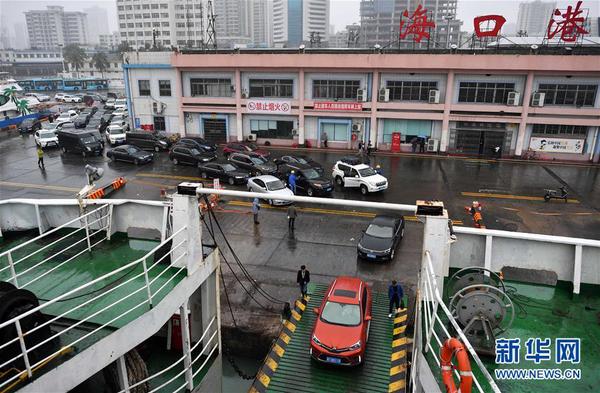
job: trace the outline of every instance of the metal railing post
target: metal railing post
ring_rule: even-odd
[[[111,240],[112,231],[112,227],[113,213],[114,206],[115,205],[111,204],[109,206],[108,218],[107,231],[107,240]]]
[[[573,279],[573,294],[580,294],[581,273],[582,267],[582,256],[583,252],[582,248],[583,246],[579,244],[575,246],[575,256],[574,260]]]
[[[192,361],[191,346],[190,337],[189,322],[187,304],[187,300],[180,308],[180,324],[182,340],[183,340],[182,345],[184,353],[185,378],[188,391],[193,391],[193,382]]]
[[[125,358],[125,354],[117,359],[117,370],[120,387],[122,392],[128,393],[130,392],[129,385],[127,368],[126,367]]]
[[[13,284],[16,288],[19,288],[16,272],[11,252],[8,252],[7,256],[8,258],[8,262],[11,273],[11,276]]]
[[[491,270],[492,268],[492,246],[493,236],[491,235],[486,235],[485,240],[485,246],[484,263],[484,267]],[[489,272],[487,270],[484,275],[489,276]]]
[[[30,378],[32,377],[32,373],[27,351],[26,345],[23,336],[22,329],[20,323],[21,322],[17,319],[15,323],[16,328],[24,361],[28,376]]]
[[[153,304],[152,303],[152,294],[151,292],[149,279],[147,266],[146,259],[144,257],[142,263],[144,272],[145,284],[147,291],[148,301],[151,308],[152,308]]]
[[[86,214],[84,217],[84,221],[86,237],[88,247],[88,251],[91,252],[91,243],[89,230],[88,219]]]

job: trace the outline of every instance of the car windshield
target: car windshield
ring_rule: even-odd
[[[299,163],[304,164],[309,164],[309,162],[305,159],[301,157],[298,157],[297,160]]]
[[[81,141],[85,144],[91,144],[97,141],[95,137],[90,135],[91,136],[88,136],[81,138]]]
[[[227,172],[231,172],[236,170],[238,169],[234,166],[230,164],[224,164],[223,166],[222,164],[222,169]]]
[[[123,134],[124,132],[122,128],[113,128],[109,130],[109,133],[112,134]]]
[[[370,224],[366,231],[366,234],[374,237],[383,238],[391,238],[393,235],[393,229],[392,227],[382,226],[374,224]]]
[[[321,315],[321,319],[326,322],[333,324],[347,326],[355,326],[360,324],[361,318],[360,306],[356,304],[348,304],[328,301],[323,308]]]
[[[135,147],[132,146],[127,149],[127,151],[129,154],[133,154],[139,152],[140,150],[139,148]]]
[[[259,157],[250,157],[251,161],[255,164],[261,165],[265,163],[266,161]]]
[[[286,188],[285,184],[281,181],[280,180],[276,180],[266,183],[267,189],[267,190],[271,191],[275,191],[280,190]]]
[[[369,167],[370,168],[366,168],[358,170],[358,171],[361,176],[362,177],[366,177],[376,175],[377,173],[375,170]]]
[[[199,155],[201,154],[199,150],[195,148],[190,148],[190,151],[192,155]]]
[[[54,132],[52,131],[44,131],[39,134],[41,139],[47,139],[54,138],[56,136]]]
[[[312,179],[316,179],[320,177],[318,173],[318,172],[313,169],[306,169],[308,170],[304,170],[301,172],[307,179],[311,180]]]

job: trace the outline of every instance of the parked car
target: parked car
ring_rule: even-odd
[[[69,110],[69,111],[61,113],[55,120],[54,122],[57,123],[69,122],[74,121],[74,119],[78,116],[77,112],[73,110]]]
[[[157,152],[161,150],[167,150],[169,146],[168,142],[162,138],[159,134],[151,132],[145,131],[134,131],[126,133],[126,144],[134,145],[142,149],[148,149],[153,150]]]
[[[393,260],[397,246],[403,238],[405,227],[404,217],[376,216],[366,229],[358,243],[357,248],[358,257],[362,259],[371,260]]]
[[[110,122],[117,121],[127,121],[128,117],[127,114],[122,113],[118,114],[117,114],[114,112],[113,111]]]
[[[25,133],[32,132],[38,130],[42,128],[41,122],[37,119],[32,118],[28,118],[24,120],[19,124],[18,129],[20,133]]]
[[[238,184],[246,184],[250,174],[249,172],[241,170],[229,162],[212,162],[210,163],[205,163],[199,166],[198,167],[202,178],[217,178],[221,180],[226,181],[231,185]]]
[[[371,192],[376,192],[386,190],[388,187],[388,182],[386,178],[378,173],[372,168],[369,165],[363,164],[352,165],[341,161],[339,161],[333,166],[332,177],[337,185],[347,188],[359,188],[362,194],[365,195]]]
[[[278,172],[283,179],[287,181],[292,171],[294,171],[296,178],[296,193],[305,193],[309,196],[322,195],[330,195],[333,190],[333,183],[328,179],[319,174],[317,171],[308,165],[297,163],[287,163],[278,165]]]
[[[62,97],[62,101],[66,103],[78,103],[82,102],[82,98],[74,95],[65,95]]]
[[[287,155],[280,157],[273,160],[276,164],[295,163],[306,165],[316,170],[321,176],[324,172],[322,165],[315,161],[310,158],[311,157],[300,155]]]
[[[114,110],[115,108],[115,100],[113,99],[107,99],[104,105],[105,110],[106,109],[110,109]]]
[[[67,94],[63,93],[56,93],[54,97],[55,100],[58,101],[62,101],[63,97]]]
[[[26,97],[35,97],[38,101],[43,102],[50,101],[51,97],[47,95],[39,93],[34,92],[30,92],[25,94]]]
[[[86,128],[90,129],[94,129],[100,131],[101,134],[102,132],[103,134],[104,130],[100,130],[100,128],[102,124],[101,118],[97,117],[92,117],[88,123],[86,127]]]
[[[34,136],[35,144],[43,148],[52,146],[57,147],[59,146],[58,138],[56,134],[56,129],[52,128],[43,128],[34,132]]]
[[[109,126],[115,126],[122,127],[124,130],[129,131],[130,129],[129,123],[125,120],[114,119],[110,122]]]
[[[95,94],[90,94],[90,96],[94,98],[94,100],[98,101],[102,103],[105,103],[107,101],[107,97],[100,94],[93,93]]]
[[[128,115],[128,111],[127,107],[120,107],[114,110],[113,114],[117,115],[121,115],[126,116]]]
[[[89,121],[89,117],[81,114],[75,118],[74,123],[75,127],[78,128],[86,128],[87,126]]]
[[[102,154],[102,145],[98,139],[90,132],[82,132],[59,130],[57,133],[59,145],[63,152],[64,153],[71,152],[80,153],[85,157],[93,154],[100,155]]]
[[[190,137],[186,136],[186,137],[179,140],[176,144],[183,144],[189,146],[195,147],[201,150],[209,152],[216,152],[217,148],[215,144],[211,142],[207,141],[202,138],[198,137]]]
[[[224,147],[223,152],[226,157],[231,154],[236,152],[247,153],[253,153],[262,157],[267,158],[271,155],[269,151],[259,149],[255,144],[251,143],[229,143]]]
[[[126,131],[121,126],[115,125],[111,125],[107,127],[107,131],[105,136],[108,143],[112,146],[125,143],[126,137]]]
[[[114,161],[122,161],[134,163],[135,165],[148,163],[153,161],[153,155],[143,150],[138,147],[130,145],[123,145],[110,150],[106,153],[107,157]]]
[[[127,99],[123,98],[120,98],[115,100],[114,107],[116,109],[121,109],[119,108],[126,109],[127,107]]]
[[[333,281],[327,290],[320,307],[313,310],[317,315],[310,341],[310,352],[312,359],[319,362],[342,366],[355,366],[363,363],[369,334],[371,319],[372,299],[371,288],[361,279],[354,277],[339,276]]]
[[[181,164],[198,166],[199,167],[204,163],[216,159],[216,154],[202,151],[194,147],[190,147],[183,145],[174,145],[169,154],[169,159],[176,165]]]
[[[293,192],[288,188],[286,187],[285,183],[276,177],[271,175],[260,175],[262,176],[253,177],[247,180],[247,185],[248,191],[267,194],[277,196],[294,196]],[[277,200],[269,199],[267,200],[270,205],[290,205],[292,202],[285,200]]]
[[[249,171],[252,175],[277,175],[277,168],[275,164],[266,160],[266,159],[259,155],[252,153],[233,153],[229,155],[228,160],[235,165],[239,167]]]

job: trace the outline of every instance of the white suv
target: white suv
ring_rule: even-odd
[[[337,185],[347,188],[360,188],[361,193],[364,195],[371,192],[376,192],[386,190],[388,187],[388,182],[386,178],[378,173],[368,165],[364,164],[351,164],[343,161],[339,161],[333,166],[332,177]]]
[[[123,143],[125,143],[126,137],[126,133],[122,126],[116,125],[111,125],[107,127],[106,138],[107,142],[112,146]]]

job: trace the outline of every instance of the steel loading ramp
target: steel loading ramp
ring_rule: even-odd
[[[319,307],[328,286],[309,284],[309,299],[297,300],[290,321],[285,321],[282,331],[270,352],[249,391],[251,393],[276,392],[304,392],[308,393],[335,392],[404,392],[406,383],[406,356],[407,352],[405,330],[407,321],[406,310],[402,310],[392,319],[388,318],[388,301],[387,294],[373,292],[372,319],[364,364],[354,368],[331,367],[317,363],[311,359],[309,353],[310,337],[316,316],[311,310],[315,307]]]

